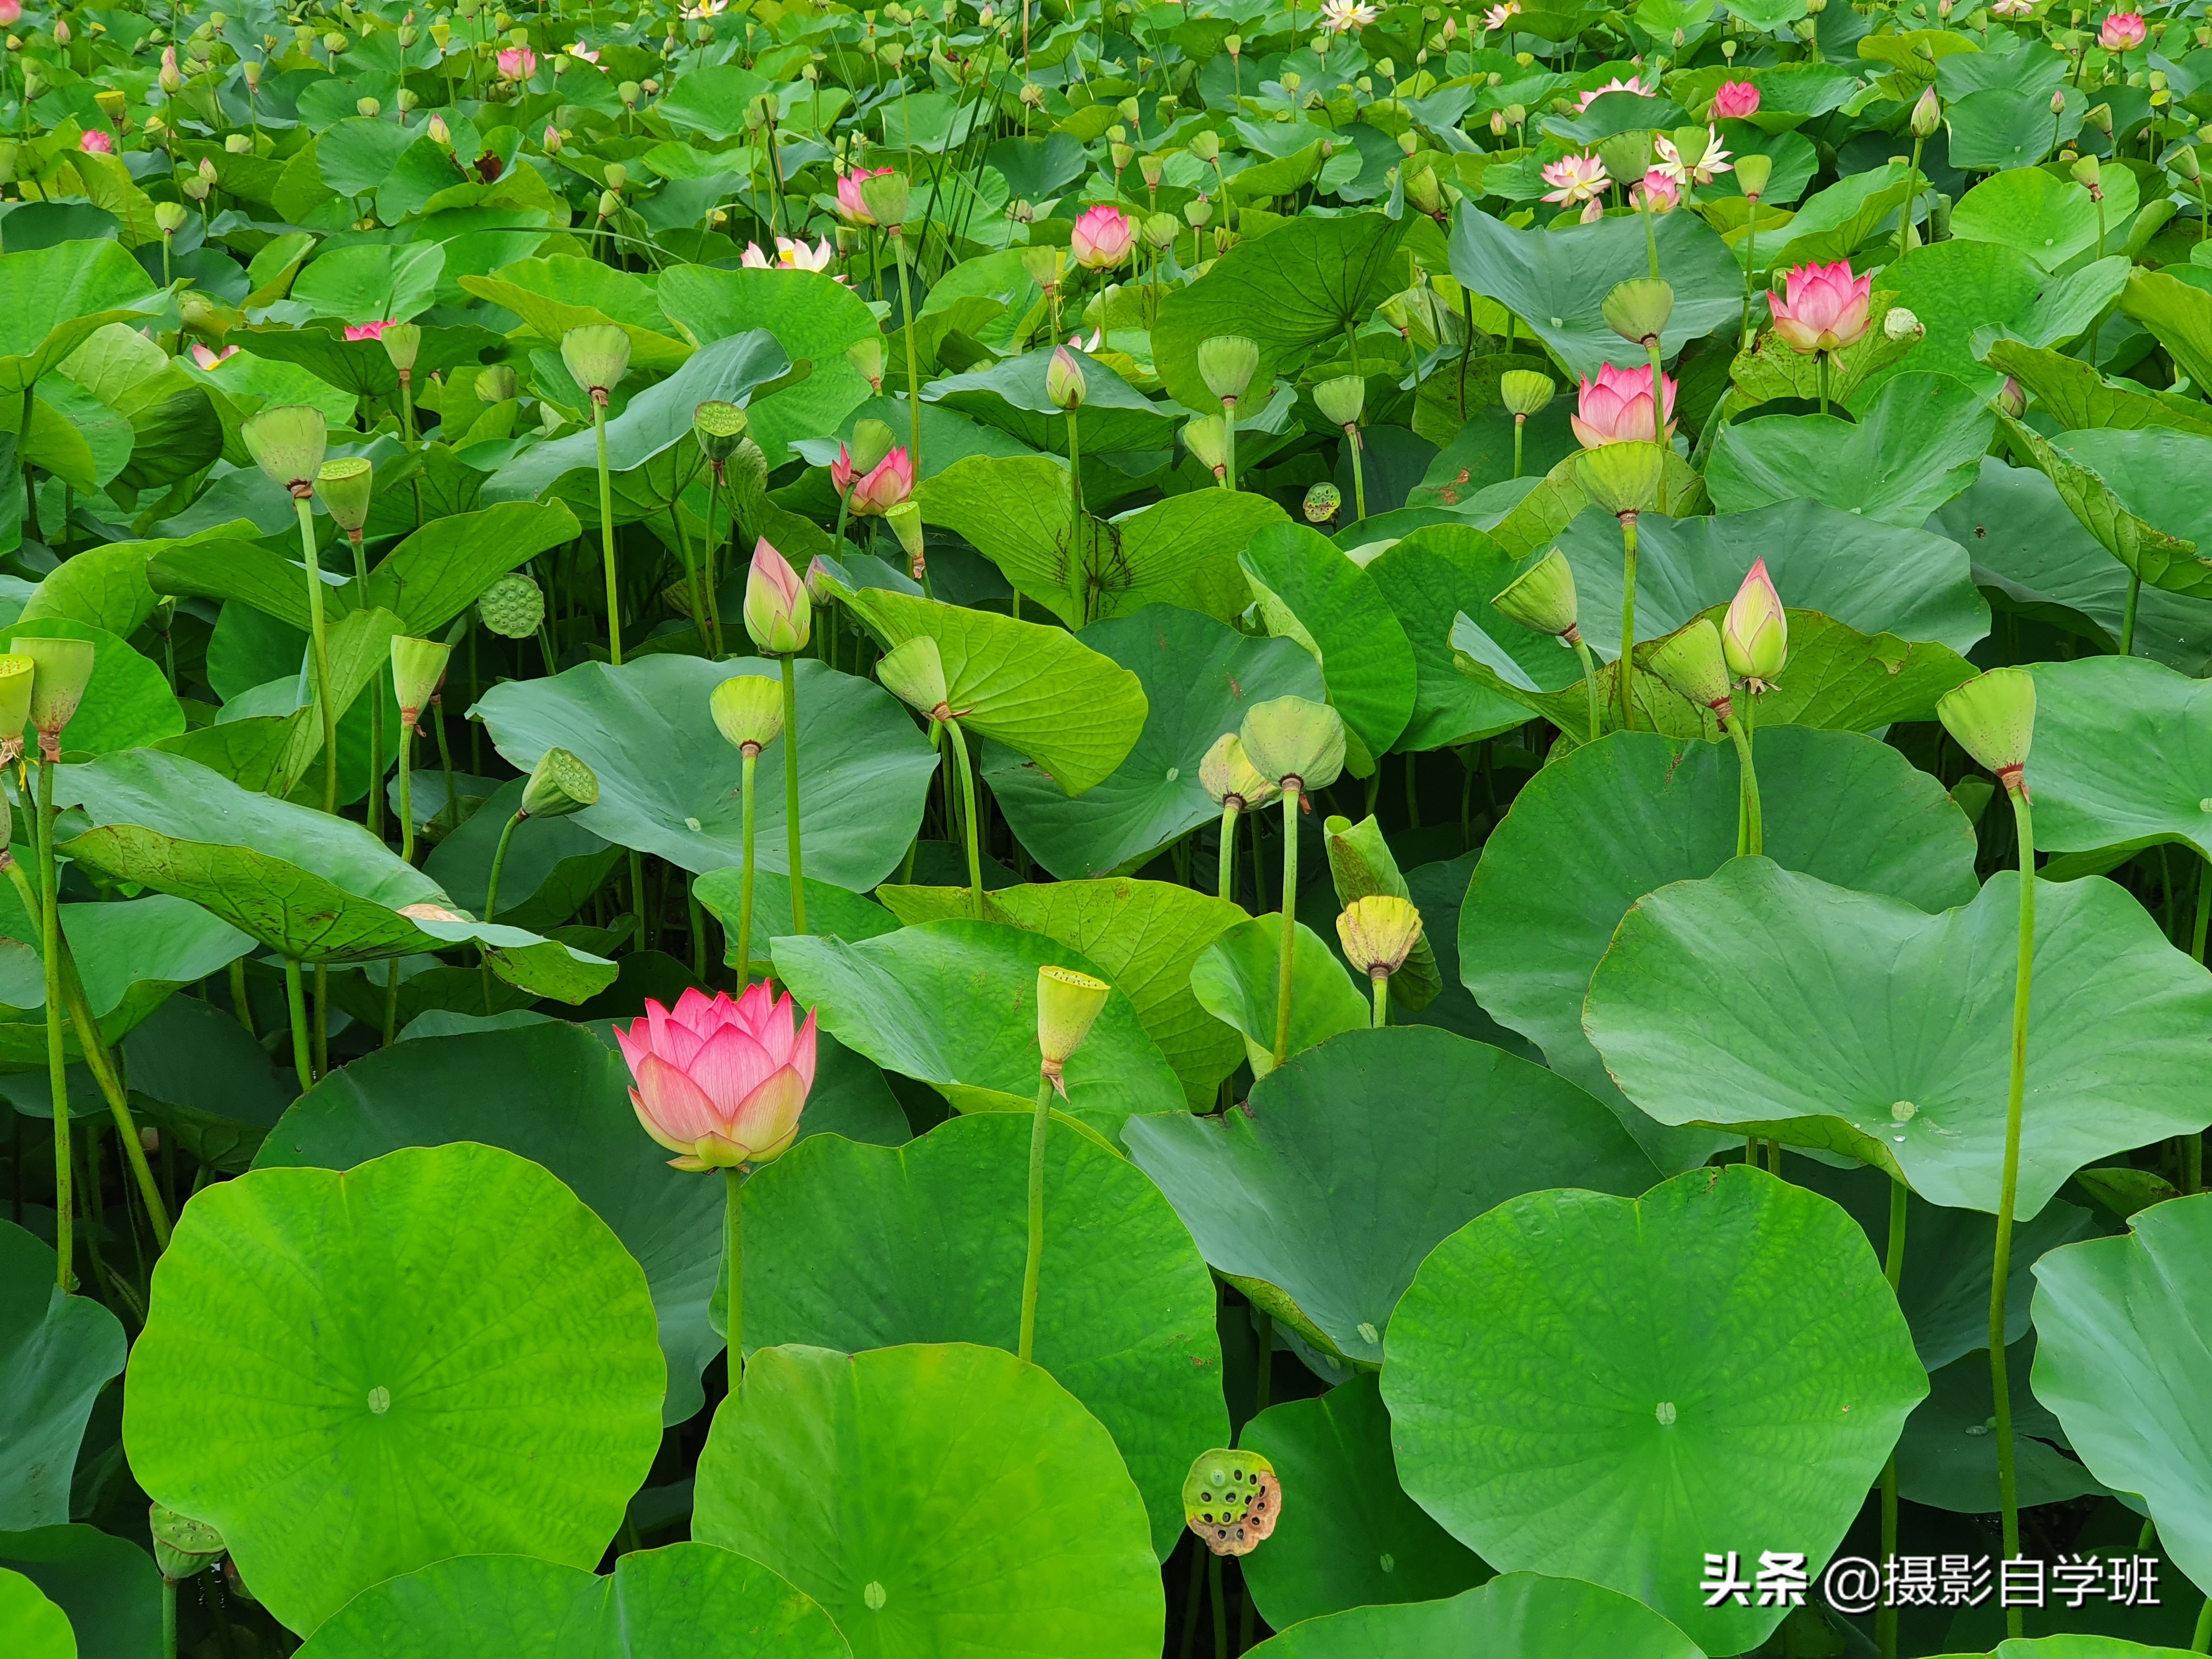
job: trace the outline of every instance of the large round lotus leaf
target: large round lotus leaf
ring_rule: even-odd
[[[1311,653],[1322,669],[1329,701],[1370,757],[1383,754],[1395,743],[1414,714],[1418,672],[1414,652],[1389,600],[1364,568],[1328,540],[1302,524],[1271,526],[1254,537],[1239,560],[1271,634],[1293,639]]]
[[[645,1275],[605,1224],[545,1170],[500,1148],[463,1143],[398,1151],[345,1174],[307,1168],[263,1170],[202,1190],[185,1208],[155,1273],[150,1318],[131,1355],[123,1430],[132,1472],[155,1500],[217,1527],[259,1600],[286,1626],[307,1632],[365,1586],[456,1553],[518,1552],[586,1566],[599,1560],[659,1448],[665,1373]]]
[[[1679,1630],[1640,1601],[1588,1582],[1513,1571],[1447,1600],[1360,1607],[1304,1622],[1251,1649],[1255,1659],[1698,1659],[1699,1649]]]
[[[2191,1650],[2178,1647],[2148,1646],[2118,1638],[2088,1634],[2063,1634],[2039,1638],[2014,1639],[2002,1642],[1990,1652],[1989,1659],[2186,1659]],[[1949,1659],[1976,1659],[1974,1655],[1949,1656]]]
[[[1144,726],[1134,746],[1110,776],[1073,799],[1017,751],[995,744],[983,750],[982,772],[1011,828],[1038,862],[1062,880],[1104,876],[1140,863],[1159,848],[1221,816],[1200,781],[1199,764],[1220,734],[1237,731],[1247,705],[1292,694],[1319,702],[1324,695],[1322,673],[1311,655],[1290,641],[1252,639],[1196,612],[1157,605],[1131,616],[1095,623],[1079,635],[1080,641],[1136,675],[1148,706]]]
[[[1668,1171],[1698,1164],[1721,1143],[1710,1134],[1666,1128],[1624,1100],[1581,1028],[1591,976],[1631,904],[1668,883],[1712,874],[1734,856],[1739,775],[1733,746],[1688,744],[1650,734],[1616,733],[1547,764],[1523,787],[1485,844],[1459,917],[1459,972],[1485,1012],[1537,1043],[1550,1065],[1606,1101]],[[1888,894],[1930,910],[1965,902],[1973,896],[1976,843],[1968,821],[1936,781],[1887,744],[1857,735],[1778,726],[1756,735],[1767,857],[1844,886]]]
[[[2039,1340],[2033,1376],[2035,1397],[2056,1413],[2081,1460],[2108,1486],[2142,1495],[2172,1564],[2198,1584],[2212,1583],[2212,1453],[2203,1431],[2212,1414],[2212,1376],[2204,1358],[2212,1339],[2212,1194],[2197,1194],[2139,1212],[2126,1235],[2081,1243],[2048,1254],[2037,1264],[2033,1319]]]
[[[1450,641],[1451,619],[1461,611],[1487,615],[1489,602],[1517,573],[1518,561],[1470,523],[1427,526],[1394,543],[1366,565],[1367,574],[1394,612],[1414,655],[1417,684],[1414,712],[1398,744],[1407,752],[1459,744],[1506,731],[1525,722],[1527,712],[1520,704],[1471,680],[1456,667]]]
[[[1024,1269],[1028,1121],[1010,1113],[954,1118],[902,1148],[877,1148],[826,1136],[801,1143],[746,1185],[744,1337],[751,1348],[802,1343],[854,1352],[912,1342],[966,1341],[1015,1348]],[[1179,1488],[1194,1455],[1227,1440],[1212,1279],[1175,1211],[1137,1168],[1089,1136],[1061,1125],[1048,1136],[1045,1180],[1047,1239],[1038,1303],[1035,1357],[1112,1432],[1149,1509],[1154,1547],[1164,1559],[1185,1527]]]
[[[1408,1497],[1399,1484],[1390,1441],[1390,1423],[1372,1376],[1362,1375],[1317,1398],[1287,1401],[1270,1407],[1244,1425],[1238,1443],[1268,1458],[1289,1496],[1270,1538],[1241,1562],[1244,1581],[1266,1622],[1274,1630],[1354,1607],[1443,1599],[1485,1581],[1491,1571]]]
[[[1536,1065],[1432,1027],[1351,1030],[1300,1054],[1256,1084],[1246,1109],[1212,1118],[1182,1115],[1131,1122],[1123,1132],[1133,1158],[1164,1190],[1212,1267],[1323,1351],[1370,1366],[1381,1363],[1393,1309],[1431,1249],[1470,1219],[1507,1199],[1550,1186],[1571,1184],[1630,1197],[1650,1188],[1660,1173],[1609,1113],[1572,1083]]]
[[[139,1659],[157,1650],[161,1638],[161,1594],[160,1574],[145,1547],[88,1524],[76,1523],[0,1534],[0,1565],[27,1577],[68,1616],[82,1659]]]
[[[0,1649],[15,1659],[77,1659],[77,1644],[67,1617],[26,1576],[0,1567]]]
[[[95,1396],[125,1367],[125,1343],[120,1322],[99,1303],[56,1289],[56,1250],[19,1225],[0,1220],[0,1395],[9,1406],[0,1423],[0,1533],[64,1524],[70,1520],[71,1480],[79,1448]]]
[[[306,1659],[450,1659],[467,1654],[508,1659],[688,1659],[700,1652],[702,1632],[712,1632],[711,1651],[720,1659],[773,1655],[778,1659],[845,1659],[851,1650],[820,1606],[761,1564],[708,1544],[681,1543],[665,1548],[623,1553],[606,1577],[572,1565],[515,1555],[467,1555],[439,1562],[367,1589],[323,1624],[300,1650]]]
[[[1786,1608],[1705,1605],[1696,1571],[1704,1552],[1802,1550],[1816,1572],[1842,1538],[1928,1382],[1864,1233],[1834,1204],[1759,1171],[1739,1165],[1683,1174],[1635,1201],[1577,1190],[1534,1193],[1499,1205],[1437,1247],[1407,1292],[1390,1328],[1382,1384],[1401,1480],[1418,1502],[1494,1566],[1583,1575],[1644,1600],[1713,1653],[1744,1652],[1779,1624]]]
[[[963,921],[930,923],[856,943],[810,937],[775,941],[778,969],[798,1001],[815,1008],[820,1027],[885,1070],[931,1085],[959,1110],[1033,1110],[1039,1073],[1036,988],[1037,969],[1054,964],[1105,977],[1087,957],[1046,935],[996,923]],[[1182,1085],[1148,1036],[1127,994],[1116,989],[1065,1071],[1067,1111],[1112,1137],[1131,1115],[1185,1109]]]
[[[1165,1633],[1162,1585],[1143,1503],[1106,1429],[1043,1369],[994,1348],[954,1344],[890,1347],[851,1356],[811,1346],[763,1349],[750,1358],[741,1389],[722,1401],[699,1463],[692,1528],[697,1537],[763,1561],[823,1605],[862,1659],[1158,1659]]]
[[[1705,880],[1680,883],[1647,896],[1627,915],[1591,982],[1584,1025],[1622,1091],[1662,1122],[1718,1125],[1844,1153],[1896,1175],[1936,1204],[1996,1212],[2005,1142],[2019,902],[2016,873],[1999,872],[1967,905],[1932,917],[1896,899],[1846,890],[1761,859],[1741,859]],[[2212,1121],[2212,1087],[2196,1035],[2212,1015],[2212,975],[2169,945],[2154,922],[2125,891],[2099,877],[2039,884],[2016,1217],[2033,1217],[2073,1172],[2102,1157],[2172,1135],[2197,1133]]]
[[[477,706],[502,756],[526,772],[550,746],[567,748],[592,767],[601,786],[599,802],[575,815],[575,822],[607,841],[656,854],[696,873],[743,864],[741,757],[714,725],[709,700],[715,686],[740,674],[776,678],[777,664],[757,657],[719,661],[659,653],[620,665],[583,663],[552,678],[507,681],[488,691]],[[924,798],[938,759],[910,717],[881,687],[805,658],[795,665],[800,762],[800,814],[806,875],[862,892],[896,870],[921,823]],[[755,776],[756,866],[787,870],[783,744],[781,737],[760,754]]]
[[[2034,665],[2038,706],[2029,774],[2037,844],[2060,853],[2143,847],[2176,841],[2212,859],[2212,686],[2146,659],[2109,656]]]
[[[1279,1012],[1281,915],[1276,911],[1243,921],[1220,933],[1195,958],[1190,972],[1190,990],[1201,1008],[1243,1039],[1245,1058],[1256,1079],[1270,1073]],[[1295,923],[1287,1055],[1296,1055],[1339,1034],[1372,1025],[1372,1006],[1321,935],[1302,923]]]
[[[299,1165],[347,1170],[403,1147],[479,1141],[529,1158],[557,1176],[605,1222],[647,1273],[670,1371],[665,1418],[671,1424],[689,1419],[703,1404],[699,1374],[722,1346],[707,1322],[707,1304],[720,1276],[724,1201],[721,1182],[671,1170],[665,1151],[642,1132],[629,1098],[629,1076],[623,1060],[581,1026],[550,1022],[519,1028],[407,1042],[373,1054],[332,1073],[288,1110],[255,1158],[257,1170]],[[805,1127],[818,1129],[815,1111],[831,1103],[811,1101]]]

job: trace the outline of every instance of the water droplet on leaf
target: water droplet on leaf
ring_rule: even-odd
[[[380,1416],[387,1412],[391,1404],[391,1395],[388,1389],[380,1385],[371,1389],[367,1397],[367,1404],[371,1413]]]
[[[1893,1121],[1899,1123],[1910,1121],[1917,1114],[1917,1104],[1910,1101],[1899,1101],[1893,1103],[1890,1109],[1890,1115]]]
[[[884,1605],[886,1599],[886,1590],[880,1582],[870,1581],[866,1584],[863,1593],[863,1601],[870,1611],[879,1611]]]
[[[1376,1326],[1370,1322],[1363,1322],[1357,1328],[1358,1333],[1363,1340],[1370,1344],[1379,1342],[1379,1333]]]
[[[1392,1553],[1385,1553],[1379,1557],[1379,1563],[1381,1569],[1386,1575],[1395,1571],[1395,1557]]]
[[[1655,1417],[1661,1426],[1671,1426],[1675,1423],[1677,1417],[1677,1408],[1674,1402],[1662,1401],[1656,1407]]]

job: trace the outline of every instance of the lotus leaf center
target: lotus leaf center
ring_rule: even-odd
[[[380,1385],[371,1389],[367,1397],[367,1404],[372,1413],[381,1416],[388,1412],[391,1403],[391,1395],[388,1389]]]

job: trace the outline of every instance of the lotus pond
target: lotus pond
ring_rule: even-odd
[[[1503,0],[1498,4],[753,0],[0,5],[0,1651],[9,1659],[1686,1659],[1753,1655],[2108,1659],[2212,1650],[2212,18],[2197,1],[2113,14],[2019,0]]]

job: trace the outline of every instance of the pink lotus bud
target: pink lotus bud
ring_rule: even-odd
[[[502,50],[497,54],[496,62],[499,73],[505,79],[520,82],[527,79],[535,72],[538,63],[537,54],[526,46]]]
[[[811,638],[811,601],[796,570],[764,538],[757,540],[748,575],[743,615],[747,632],[762,653],[775,655],[787,655],[805,648]]]
[[[347,325],[344,330],[344,338],[349,341],[364,340],[380,341],[386,331],[394,325],[398,319],[390,319],[356,325]]]
[[[1868,332],[1871,275],[1855,276],[1846,258],[1826,266],[1811,264],[1793,268],[1785,274],[1786,296],[1771,296],[1770,303],[1776,333],[1799,352],[1838,351],[1854,344]]]
[[[1601,363],[1596,381],[1581,380],[1577,410],[1569,419],[1577,441],[1587,448],[1625,441],[1650,442],[1656,441],[1649,368],[1624,368]],[[1665,436],[1673,436],[1676,381],[1662,373],[1660,378],[1667,421]]]
[[[94,129],[84,131],[80,137],[79,145],[81,151],[92,154],[110,155],[114,154],[115,145],[112,136],[103,130]]]
[[[2137,12],[2116,12],[2106,16],[2100,24],[2099,38],[2100,45],[2108,51],[2124,52],[2141,47],[2148,36],[2145,18]]]
[[[910,497],[915,485],[909,452],[903,447],[893,447],[876,466],[853,481],[849,509],[854,515],[883,515]],[[848,478],[853,477],[850,463],[842,450],[840,459],[846,463]],[[833,484],[836,480],[836,467],[833,465]]]
[[[648,999],[642,1018],[613,1030],[636,1084],[630,1096],[641,1127],[661,1146],[679,1154],[670,1164],[685,1171],[728,1168],[771,1162],[792,1145],[815,1076],[817,1040],[814,1012],[794,1029],[797,1010],[789,995],[777,999],[766,981],[752,983],[739,999],[687,988],[672,1010]]]
[[[451,142],[450,131],[442,115],[434,114],[430,118],[428,127],[428,134],[434,143],[441,146],[450,147]]]
[[[1647,208],[1655,215],[1662,216],[1674,210],[1680,202],[1680,185],[1666,172],[1654,167],[1630,191],[1631,204],[1640,211]]]
[[[1070,250],[1078,263],[1089,270],[1105,270],[1118,266],[1127,256],[1137,233],[1129,216],[1109,205],[1098,204],[1086,210],[1075,222],[1070,235]]]
[[[1717,120],[1724,118],[1737,119],[1746,118],[1757,112],[1760,103],[1760,94],[1756,86],[1748,82],[1724,82],[1717,91],[1712,103],[1711,118]]]
[[[1751,568],[1725,615],[1721,635],[1729,672],[1747,682],[1754,692],[1761,691],[1780,672],[1787,659],[1787,622],[1783,603],[1761,558]]]
[[[861,193],[861,184],[865,179],[890,173],[894,170],[888,167],[876,170],[855,169],[839,175],[836,185],[836,212],[848,224],[872,226],[877,222],[866,206]]]

